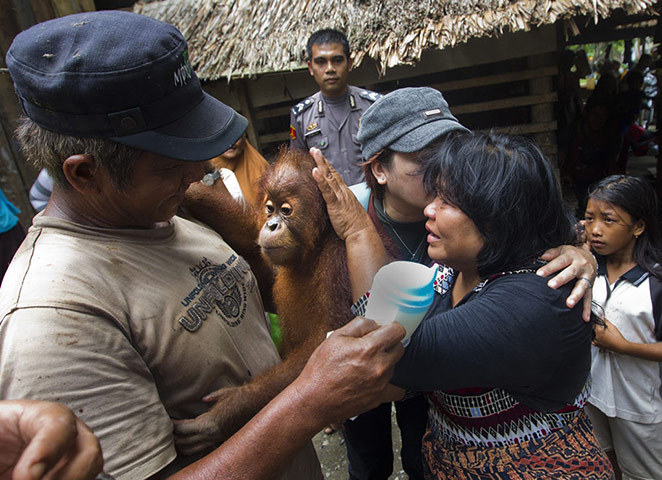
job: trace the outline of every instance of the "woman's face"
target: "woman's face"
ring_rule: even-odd
[[[423,208],[432,200],[432,195],[428,194],[423,187],[422,176],[419,172],[421,166],[419,162],[417,153],[410,153],[394,152],[392,160],[388,166],[377,164],[373,165],[373,172],[378,182],[384,186],[384,206],[388,215],[395,220],[401,222],[412,222],[424,220]]]
[[[472,220],[460,209],[437,196],[425,208],[424,213],[427,218],[426,227],[429,233],[427,237],[428,245],[428,254],[430,258],[438,262],[443,263],[459,271],[474,273],[477,268],[477,257],[486,242]]]
[[[243,134],[228,150],[221,155],[221,159],[222,158],[227,161],[231,161],[236,159],[240,157],[243,153],[245,148],[246,140],[246,134]]]

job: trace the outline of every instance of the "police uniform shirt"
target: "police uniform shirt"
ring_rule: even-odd
[[[349,85],[345,100],[347,104],[348,113],[335,118],[344,109],[335,107],[319,92],[307,98],[292,108],[290,118],[290,147],[307,151],[313,147],[319,148],[349,186],[364,181],[364,176],[360,164],[362,160],[360,145],[356,138],[362,114],[372,103],[382,96],[375,92],[355,87]],[[331,113],[332,108],[336,116]]]

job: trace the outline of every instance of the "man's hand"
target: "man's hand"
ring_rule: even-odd
[[[45,478],[49,479],[80,480],[93,479],[102,470],[103,462],[99,442],[89,428],[66,407],[57,403],[22,400],[0,402],[0,480],[35,480]]]
[[[342,240],[346,240],[351,235],[373,224],[367,213],[336,171],[328,162],[320,150],[312,147],[310,153],[314,159],[317,166],[312,170],[313,177],[316,181],[326,203],[328,213],[335,231]]]
[[[336,422],[340,422],[385,402],[402,397],[402,390],[388,384],[393,372],[394,365],[405,351],[400,342],[404,338],[405,330],[400,324],[395,323],[380,328],[373,320],[358,318],[336,331],[315,350],[300,375],[287,390],[294,389],[296,397],[305,396],[304,403],[313,409],[315,420],[328,417],[320,427]],[[259,381],[238,387],[231,387],[218,390],[204,397],[204,401],[216,402],[208,412],[189,420],[173,420],[176,447],[180,454],[189,455],[220,445],[245,424],[255,412],[241,407],[252,404],[259,395]],[[266,399],[265,404],[278,392]]]
[[[392,377],[394,366],[404,353],[404,349],[400,342],[404,338],[405,332],[404,328],[396,322],[380,327],[374,321],[359,317],[333,333],[328,339],[323,342],[311,356],[301,374],[289,388],[297,390],[298,394],[316,415],[323,425],[342,421],[371,409],[384,402],[401,396],[401,391],[394,393],[396,388],[388,383]]]
[[[578,279],[565,304],[572,308],[583,296],[583,319],[590,322],[592,294],[592,288],[597,272],[597,265],[594,257],[586,248],[563,245],[563,246],[547,250],[541,257],[544,260],[550,262],[538,269],[537,274],[544,277],[558,273],[548,281],[548,286],[555,289],[573,280]]]

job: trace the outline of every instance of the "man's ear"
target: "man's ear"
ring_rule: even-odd
[[[64,174],[69,183],[74,189],[83,194],[93,193],[99,191],[99,182],[97,165],[92,156],[84,154],[71,155],[64,161],[62,166]]]
[[[353,66],[353,62],[351,57],[351,55],[349,59],[348,57],[348,71],[350,71],[351,70]]]
[[[314,76],[314,71],[313,73],[312,65],[310,60],[307,60],[306,62],[308,67],[309,73],[312,76]]]

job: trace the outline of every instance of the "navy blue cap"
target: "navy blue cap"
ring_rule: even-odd
[[[43,128],[71,136],[105,138],[146,151],[182,160],[201,161],[217,156],[231,147],[246,130],[247,120],[232,109],[204,92],[189,62],[186,40],[174,26],[145,16],[123,11],[99,11],[66,16],[35,25],[16,36],[7,52],[6,61],[22,108],[29,117]]]
[[[357,134],[357,139],[361,145],[363,158],[367,160],[386,148],[399,152],[411,153],[419,151],[441,136],[454,131],[469,132],[451,113],[447,102],[438,90],[428,87],[410,88],[396,89],[377,100],[362,115],[360,128]]]

